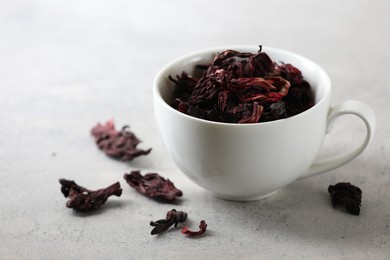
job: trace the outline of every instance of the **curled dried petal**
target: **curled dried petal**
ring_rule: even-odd
[[[203,220],[201,220],[198,231],[190,231],[188,227],[189,226],[184,226],[181,231],[182,233],[190,236],[199,236],[206,232],[207,226],[206,222]]]
[[[258,78],[249,78],[231,79],[231,88],[236,94],[239,99],[243,102],[279,102],[283,97],[287,95],[290,84],[289,82],[280,77],[274,77]]]
[[[255,123],[259,122],[259,120],[262,114],[264,108],[261,106],[256,102],[253,104],[253,108],[252,113],[251,115],[246,115],[238,122],[241,123]]]

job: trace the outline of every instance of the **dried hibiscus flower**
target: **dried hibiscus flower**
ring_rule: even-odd
[[[195,67],[204,73],[199,78],[189,75],[184,71],[174,79],[171,75],[169,79],[177,86],[172,104],[175,109],[192,116],[208,120],[231,123],[254,123],[275,120],[292,116],[306,110],[314,105],[314,96],[309,83],[304,80],[300,70],[290,64],[277,64],[263,51],[260,45],[260,50],[256,54],[227,50],[219,53],[209,65],[199,65]]]
[[[122,190],[119,182],[113,184],[106,188],[93,191],[87,189],[78,185],[72,180],[60,179],[59,181],[61,185],[61,191],[65,197],[70,199],[66,202],[66,206],[75,210],[79,211],[83,211],[96,209],[100,207],[107,201],[108,197],[114,195],[120,197],[122,193]]]
[[[362,196],[362,192],[361,189],[349,183],[345,183],[341,182],[342,183],[338,183],[335,185],[331,185],[327,188],[331,196],[331,200],[333,207],[335,207],[339,205],[343,205],[345,206],[348,213],[355,215],[359,215],[360,213],[360,209]]]
[[[171,209],[173,210],[167,212],[165,219],[161,219],[156,221],[151,221],[149,224],[155,228],[151,231],[151,235],[159,234],[164,232],[167,231],[173,224],[175,227],[179,224],[177,223],[182,223],[186,221],[187,217],[187,213],[186,213],[182,211],[176,211],[175,209]]]
[[[108,120],[105,125],[99,124],[92,128],[91,133],[95,138],[96,143],[100,150],[104,151],[108,156],[125,161],[129,161],[138,156],[143,155],[147,155],[152,149],[145,150],[137,149],[137,146],[141,141],[136,137],[134,133],[128,130],[128,126],[124,126],[120,131],[115,130],[115,128],[113,120]]]
[[[190,236],[199,236],[206,232],[206,228],[207,230],[207,225],[205,221],[203,220],[201,220],[198,231],[190,231],[188,228],[188,226],[184,226],[181,231],[182,233]]]
[[[148,173],[143,176],[141,175],[140,171],[133,171],[129,174],[125,173],[124,178],[130,186],[146,196],[157,199],[167,202],[171,202],[175,201],[177,197],[181,197],[183,193],[181,190],[177,189],[171,181],[162,177],[156,173]]]

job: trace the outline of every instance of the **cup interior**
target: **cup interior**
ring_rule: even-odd
[[[196,76],[197,71],[195,69],[195,65],[207,65],[213,60],[216,55],[225,50],[230,49],[242,52],[258,53],[259,46],[226,46],[202,50],[179,58],[166,65],[156,76],[154,82],[154,93],[157,99],[165,105],[170,107],[178,113],[187,116],[171,107],[170,105],[173,99],[173,94],[175,90],[175,84],[169,80],[169,76],[175,77],[183,71],[187,72],[189,75]],[[263,47],[262,51],[267,53],[273,61],[278,64],[285,63],[289,63],[298,68],[302,72],[304,79],[310,83],[315,97],[315,105],[306,111],[311,110],[325,98],[331,91],[331,82],[329,77],[325,71],[316,63],[298,54],[285,50],[269,47]],[[230,123],[221,123],[225,125]],[[204,119],[196,119],[200,121]],[[266,122],[271,123],[276,121]]]

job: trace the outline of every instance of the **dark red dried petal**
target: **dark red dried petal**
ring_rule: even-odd
[[[124,178],[130,186],[146,196],[168,202],[172,202],[176,200],[177,197],[181,197],[183,194],[181,190],[177,189],[171,181],[162,177],[156,173],[149,173],[142,176],[140,171],[133,171],[129,174],[125,173]]]
[[[262,77],[267,75],[271,73],[275,70],[276,66],[275,64],[269,56],[264,52],[258,52],[257,54],[251,57],[250,61],[253,67],[254,67],[254,71],[255,75],[252,76],[257,76]]]
[[[65,197],[70,199],[66,202],[66,206],[75,210],[79,211],[83,211],[96,209],[102,206],[107,200],[110,196],[114,195],[120,197],[122,193],[122,190],[119,182],[113,184],[106,188],[93,191],[87,189],[78,185],[73,181],[64,179],[60,179],[59,181],[61,185],[61,191]]]
[[[108,135],[112,132],[116,132],[115,129],[114,123],[112,119],[110,120],[108,120],[105,125],[101,125],[100,123],[94,127],[91,131],[91,134],[96,137],[102,137],[106,135]]]
[[[187,225],[182,228],[182,234],[185,234],[193,237],[194,236],[199,236],[206,232],[207,226],[206,222],[203,220],[201,220],[199,227],[199,231],[190,231]]]
[[[263,106],[260,106],[256,101],[254,104],[253,102],[253,107],[252,114],[250,115],[244,115],[243,118],[237,123],[255,123],[259,122],[259,120],[262,114],[263,110]]]
[[[219,66],[225,61],[230,58],[237,56],[239,53],[238,51],[232,50],[226,50],[220,53],[214,58],[213,63],[214,66]]]
[[[280,77],[270,76],[272,77],[260,78],[249,78],[231,79],[231,88],[236,94],[239,99],[243,102],[279,102],[283,97],[287,95],[290,84],[289,82]]]
[[[221,82],[219,78],[217,77],[205,77],[201,79],[200,79],[194,88],[188,101],[192,104],[197,104],[207,102],[211,100],[215,97],[216,97],[218,93],[221,89]]]
[[[293,85],[289,88],[289,92],[287,96],[282,100],[284,100],[286,104],[286,108],[287,116],[289,117],[300,113],[308,109],[314,105],[314,95],[312,91],[309,83],[305,81],[304,81],[299,85]]]
[[[128,126],[123,127],[121,131],[116,131],[113,120],[108,120],[105,125],[97,124],[93,129],[92,127],[91,133],[95,138],[96,143],[100,150],[104,151],[108,156],[125,161],[129,161],[141,155],[147,155],[152,149],[144,150],[138,149],[136,148],[140,141],[135,135],[134,133],[128,130]]]
[[[331,185],[327,188],[331,196],[331,200],[333,207],[335,207],[339,205],[344,205],[346,208],[348,213],[355,215],[359,215],[360,213],[360,209],[361,203],[362,193],[361,189],[349,183],[345,183],[341,182],[342,183],[338,183],[335,185]]]
[[[264,91],[262,92],[265,93],[278,90],[277,89],[277,87],[273,85],[271,81],[261,77],[254,77],[250,78],[242,78],[232,79],[231,82],[231,90],[244,90],[249,88],[252,90]]]
[[[283,64],[277,67],[280,73],[281,77],[282,77],[288,81],[293,85],[298,85],[302,83],[303,79],[303,78],[302,74],[300,70],[294,66],[290,64]]]
[[[190,76],[185,72],[183,71],[180,76],[178,74],[176,77],[176,79],[175,79],[170,76],[169,77],[170,80],[176,83],[176,85],[181,86],[179,87],[184,88],[189,92],[193,91],[194,88],[199,79],[194,78]]]

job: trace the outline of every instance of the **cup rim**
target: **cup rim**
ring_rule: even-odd
[[[330,94],[331,90],[331,81],[329,76],[325,70],[318,64],[312,60],[294,52],[279,48],[266,46],[262,46],[262,51],[266,52],[269,51],[281,53],[296,57],[302,60],[313,64],[316,68],[328,87],[325,91],[324,95],[310,108],[296,115],[285,118],[270,121],[254,123],[243,124],[223,122],[213,121],[195,117],[181,112],[177,110],[170,105],[162,98],[159,86],[161,80],[166,71],[171,69],[171,67],[181,62],[195,58],[197,56],[202,56],[209,53],[217,53],[229,49],[241,51],[244,49],[248,51],[249,49],[253,51],[255,48],[259,48],[259,46],[251,45],[227,45],[223,46],[220,46],[202,49],[200,50],[191,52],[185,55],[180,56],[172,60],[159,70],[153,81],[153,91],[154,99],[161,103],[164,106],[181,117],[207,124],[224,126],[245,127],[274,124],[290,121],[303,116],[320,106]]]

